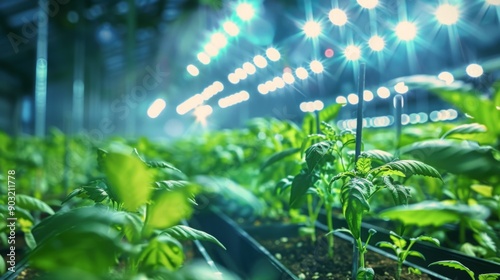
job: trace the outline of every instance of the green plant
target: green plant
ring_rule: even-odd
[[[412,256],[421,258],[425,260],[425,257],[419,252],[411,249],[415,242],[420,241],[424,241],[429,242],[437,246],[441,245],[438,240],[434,238],[427,236],[422,235],[415,238],[411,238],[409,243],[402,237],[398,235],[394,232],[390,230],[390,236],[392,243],[385,241],[378,242],[376,245],[382,248],[388,248],[393,250],[397,258],[397,264],[396,279],[399,280],[401,277],[402,270],[402,266],[408,256]]]
[[[30,262],[33,267],[49,272],[56,272],[64,268],[66,273],[89,274],[103,278],[110,277],[110,273],[129,276],[142,274],[151,275],[164,271],[168,274],[182,267],[185,258],[182,244],[182,240],[201,240],[215,243],[224,248],[213,236],[180,223],[189,217],[192,211],[193,197],[196,187],[186,181],[172,180],[155,181],[156,170],[165,168],[181,172],[167,162],[145,161],[138,155],[137,151],[119,146],[113,148],[110,152],[99,150],[98,155],[99,168],[104,176],[72,192],[65,201],[73,200],[77,197],[83,197],[85,202],[91,200],[94,204],[58,212],[35,226],[32,231],[37,245],[30,254]]]
[[[476,280],[474,272],[472,270],[461,263],[457,261],[453,260],[442,260],[444,261],[439,261],[429,264],[429,266],[435,265],[439,265],[465,271],[470,277],[471,280]],[[492,280],[499,279],[500,277],[500,273],[488,273],[484,274],[479,274],[477,280]]]

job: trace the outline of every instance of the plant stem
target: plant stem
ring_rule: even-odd
[[[464,219],[461,219],[459,225],[459,240],[460,244],[464,244],[466,240],[466,224]]]
[[[326,210],[328,231],[330,232],[333,231],[332,214],[332,207],[330,203],[325,203]],[[329,234],[327,237],[328,241],[328,255],[333,261],[334,253],[334,236],[333,234]]]
[[[400,278],[402,271],[402,266],[403,262],[401,259],[399,262],[398,260],[397,267],[396,276],[396,280],[400,280]]]
[[[315,243],[316,241],[315,228],[315,223],[316,219],[315,214],[313,208],[313,200],[312,195],[308,195],[307,197],[307,201],[309,218],[309,227],[312,231],[311,238],[312,243]]]
[[[356,240],[359,256],[359,268],[363,269],[365,268],[365,264],[364,257],[365,249],[362,244],[361,238],[360,238],[356,239]]]

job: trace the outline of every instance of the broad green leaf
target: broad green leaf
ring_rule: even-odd
[[[270,157],[264,161],[260,168],[261,171],[268,167],[269,166],[284,159],[285,158],[294,154],[295,154],[300,151],[300,148],[289,148],[291,149],[284,150],[274,154]]]
[[[500,279],[500,273],[487,273],[485,274],[481,274],[478,276],[478,280],[495,280]]]
[[[353,178],[343,185],[341,191],[341,200],[343,211],[344,216],[354,238],[356,239],[360,238],[361,225],[363,213],[369,211],[370,207],[367,198],[369,194],[368,190],[371,188],[372,183],[366,179],[358,178]]]
[[[334,104],[326,107],[322,109],[319,113],[319,117],[320,121],[325,122],[329,122],[335,119],[343,106],[343,104],[339,104],[335,103]]]
[[[370,158],[374,161],[375,161],[381,164],[389,163],[395,159],[393,155],[391,153],[381,150],[369,150],[361,153],[361,156],[364,156]]]
[[[438,140],[428,140],[426,141],[418,142],[402,148],[400,153],[409,155],[434,167],[443,170],[456,174],[465,175],[482,181],[486,178],[500,174],[500,161],[495,158],[494,151],[491,147],[485,146],[480,146],[475,143],[468,141]]]
[[[151,269],[166,268],[171,271],[176,270],[181,267],[184,261],[184,255],[183,251],[182,246],[176,239],[170,236],[166,235],[160,235],[152,239],[151,239],[147,246],[143,249],[138,258],[138,262],[142,267]]]
[[[39,211],[50,214],[50,215],[54,214],[54,212],[51,207],[44,202],[36,198],[21,194],[17,194],[16,197],[16,206],[30,211]]]
[[[384,176],[383,179],[384,184],[386,187],[390,192],[396,205],[404,205],[408,204],[408,199],[411,195],[410,190],[410,188],[400,184],[396,182],[395,183],[391,176]]]
[[[302,200],[308,189],[314,185],[313,179],[313,175],[304,173],[299,173],[299,174],[295,176],[292,182],[290,197],[290,202],[289,200],[290,207],[295,208],[299,207]]]
[[[182,219],[186,219],[190,217],[193,210],[188,201],[189,194],[184,190],[179,190],[171,191],[163,190],[153,199],[147,209],[146,224],[149,230],[154,229],[165,229],[179,223]]]
[[[123,249],[119,242],[119,234],[107,225],[100,225],[98,226],[82,226],[75,228],[70,228],[58,234],[49,236],[41,242],[38,245],[32,252],[29,258],[31,267],[42,270],[46,272],[58,271],[62,268],[73,268],[103,276],[108,273],[110,268],[115,266],[117,263],[116,257]]]
[[[439,265],[449,267],[456,269],[465,271],[468,273],[472,280],[474,280],[474,272],[467,267],[461,263],[457,261],[453,260],[442,260],[444,261],[439,261],[429,264],[429,266],[435,265]]]
[[[292,186],[292,181],[293,183],[294,176],[288,175],[287,177],[282,179],[276,183],[275,189],[275,193],[277,194],[281,194],[282,193],[288,188]]]
[[[36,240],[34,238],[33,233],[32,235],[31,231],[26,231],[28,232],[24,232],[25,237],[25,241],[28,248],[32,250],[37,246]]]
[[[60,211],[51,216],[44,219],[32,229],[33,235],[38,244],[45,239],[58,234],[69,229],[84,227],[90,230],[93,228],[99,228],[103,225],[109,227],[116,225],[122,225],[124,221],[123,216],[107,209],[108,208],[92,206],[93,207],[83,207],[72,209],[68,211]]]
[[[302,130],[306,135],[318,133],[320,132],[316,131],[316,120],[314,115],[310,113],[308,113],[304,116],[302,124]]]
[[[406,174],[406,176],[413,175],[420,175],[432,177],[442,179],[440,173],[433,167],[429,165],[419,161],[413,160],[399,160],[382,165],[377,169],[382,169],[387,168],[393,170],[398,170]]]
[[[311,141],[316,140],[327,141],[327,136],[322,134],[309,134],[311,135],[307,135],[303,141],[302,140],[300,151],[301,156],[303,155],[308,143]]]
[[[486,127],[483,125],[476,123],[471,123],[473,124],[468,124],[460,125],[448,131],[444,134],[442,135],[441,139],[449,138],[451,136],[457,134],[465,134],[482,133],[487,131]]]
[[[407,241],[405,239],[391,231],[389,236],[395,246],[399,248],[404,249],[406,247],[407,243]]]
[[[408,254],[408,256],[412,256],[422,258],[420,259],[426,260],[425,256],[421,253],[417,251],[409,251]]]
[[[141,219],[139,215],[135,213],[125,212],[121,212],[123,215],[124,221],[122,230],[124,234],[127,239],[128,240],[133,243],[139,241],[141,237],[141,233],[144,223]]]
[[[389,242],[385,241],[381,241],[377,243],[376,244],[377,248],[378,247],[391,249],[395,251],[397,250],[397,246]]]
[[[192,228],[187,226],[182,225],[178,225],[167,229],[161,233],[166,234],[171,236],[180,241],[187,240],[195,240],[206,241],[214,243],[225,249],[222,243],[221,243],[213,236],[205,232],[198,230]]]
[[[153,182],[152,179],[152,175],[145,164],[138,158],[128,155],[117,153],[108,153],[103,160],[103,169],[109,183],[109,190],[118,202],[122,203],[124,208],[130,211],[136,211],[140,206],[145,205],[148,200],[152,190],[151,186]]]
[[[311,172],[315,169],[317,165],[321,163],[325,157],[329,154],[329,149],[333,146],[332,142],[328,141],[321,141],[323,142],[316,143],[309,147],[305,152],[305,158],[309,171],[310,172]]]
[[[356,280],[370,280],[374,279],[374,276],[375,274],[373,269],[368,267],[369,268],[359,268],[356,275]]]
[[[419,203],[413,204],[406,206],[399,206],[387,209],[379,213],[380,217],[395,220],[399,220],[408,225],[429,226],[440,226],[447,223],[457,223],[463,219],[486,219],[489,215],[488,209],[482,206],[452,205],[445,204],[440,202],[432,201],[424,201]]]

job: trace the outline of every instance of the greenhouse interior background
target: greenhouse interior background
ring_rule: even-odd
[[[96,279],[351,279],[476,279],[474,274],[500,278],[500,29],[500,0],[127,0],[0,0],[0,137],[1,227],[2,279]],[[391,253],[395,268],[402,264],[411,267],[382,273],[366,251]],[[333,267],[340,267],[339,251],[352,251],[345,272],[333,272]],[[272,248],[265,246],[279,243],[298,244],[292,248]],[[337,248],[341,238],[350,238],[348,249]],[[299,255],[310,256],[313,260],[290,261]],[[430,248],[449,248],[442,252],[426,251]],[[205,259],[204,265],[191,260]]]

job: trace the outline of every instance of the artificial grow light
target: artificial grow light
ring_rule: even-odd
[[[322,73],[324,71],[324,67],[322,63],[321,62],[317,60],[314,60],[310,62],[310,68],[313,73],[318,74]]]
[[[281,58],[281,54],[280,53],[276,48],[271,47],[266,50],[266,55],[268,58],[270,60],[274,62],[279,60]]]
[[[373,51],[378,51],[376,52],[383,50],[385,46],[385,42],[383,38],[377,35],[375,35],[371,37],[368,42],[369,46]]]
[[[466,67],[466,72],[470,77],[475,78],[480,77],[484,72],[482,67],[478,64],[471,64]]]
[[[377,94],[380,98],[385,99],[389,97],[390,97],[390,90],[386,87],[379,87],[377,90]]]
[[[354,45],[350,45],[346,47],[344,51],[344,54],[347,60],[355,61],[360,59],[361,57],[361,50],[358,46]]]
[[[158,117],[165,108],[166,106],[166,101],[160,98],[154,101],[148,109],[147,112],[148,117],[152,118],[153,119]]]
[[[223,23],[223,28],[225,32],[229,35],[233,37],[238,35],[240,31],[240,30],[236,24],[234,22],[230,21],[227,21]]]
[[[342,26],[346,24],[348,20],[346,13],[342,10],[337,8],[331,9],[328,15],[329,19],[332,23],[333,24],[337,26]]]
[[[443,4],[438,7],[435,12],[435,15],[439,23],[443,24],[444,25],[452,25],[456,23],[458,21],[459,17],[459,11],[458,7],[453,5],[447,4]]]
[[[189,74],[193,76],[198,76],[199,74],[199,70],[195,65],[191,64],[186,67],[186,68]]]
[[[265,68],[268,64],[268,63],[265,57],[261,55],[256,55],[253,59],[254,64],[258,67],[261,68]]]
[[[295,74],[299,79],[304,80],[308,78],[309,74],[305,68],[303,67],[299,67],[295,70]]]
[[[357,3],[362,7],[367,9],[371,9],[375,8],[378,4],[378,0],[357,0]]]
[[[314,38],[318,37],[321,33],[321,28],[322,30],[320,23],[312,20],[310,20],[305,23],[303,27],[303,30],[306,36],[310,38]]]
[[[247,3],[240,3],[236,8],[236,13],[239,18],[244,21],[248,21],[253,18],[255,14],[255,10],[253,6],[251,4]]]
[[[408,41],[412,40],[416,37],[417,33],[417,29],[414,23],[406,21],[402,21],[396,26],[395,31],[396,35],[400,40],[404,41]]]

